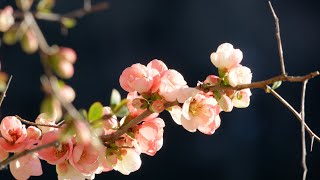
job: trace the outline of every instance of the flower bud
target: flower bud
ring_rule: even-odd
[[[32,5],[33,4],[33,0],[16,0],[16,3],[17,7],[24,11],[28,11]]]
[[[5,32],[13,25],[15,21],[13,15],[13,8],[10,6],[6,6],[5,8],[0,11],[0,30],[1,32]]]
[[[39,44],[36,36],[34,32],[35,31],[29,30],[24,34],[24,35],[21,40],[21,46],[24,52],[29,53],[27,54],[31,54],[37,51],[39,46]]]
[[[16,26],[14,26],[12,27],[3,34],[3,42],[8,45],[14,45],[17,41],[18,40],[17,37],[17,31],[18,27]]]
[[[59,51],[59,55],[62,61],[66,61],[71,63],[74,64],[76,62],[77,56],[76,52],[73,49],[65,47],[60,47]]]
[[[219,83],[219,79],[221,79],[217,76],[213,75],[209,75],[209,77],[208,75],[204,82],[206,84],[208,84],[212,86],[217,85]]]
[[[67,79],[71,78],[72,77],[74,73],[74,69],[73,65],[69,62],[65,61],[62,61],[58,59],[55,60],[57,61],[53,64],[53,68],[57,75],[62,78]]]
[[[165,108],[163,101],[159,100],[157,100],[153,102],[152,103],[150,107],[150,111],[151,110],[154,112],[158,113],[162,112]]]
[[[133,107],[137,109],[146,109],[148,107],[148,103],[146,99],[140,98],[135,98],[134,100],[133,98],[132,105]]]
[[[63,99],[65,99],[65,101],[70,103],[73,102],[74,98],[75,99],[76,94],[73,88],[67,85],[63,85],[59,91],[60,94]]]

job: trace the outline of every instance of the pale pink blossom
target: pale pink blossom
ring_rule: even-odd
[[[35,148],[36,144],[39,142],[41,135],[42,134],[40,129],[34,126],[29,126],[27,129],[27,134],[26,141],[26,145],[25,149],[30,149]]]
[[[180,106],[176,105],[174,106],[173,106],[169,108],[169,112],[172,118],[175,122],[176,123],[179,125],[181,125],[181,121],[182,109]]]
[[[151,75],[153,78],[153,83],[151,88],[151,92],[153,93],[157,91],[158,91],[160,84],[161,78],[166,70],[168,70],[167,65],[166,67],[165,63],[160,60],[155,59],[148,63],[147,68],[151,71]]]
[[[59,91],[60,96],[67,102],[69,103],[73,102],[76,96],[76,94],[73,88],[68,85],[62,85],[64,86],[60,88]]]
[[[13,8],[11,6],[7,6],[3,8],[0,12],[0,31],[3,32],[7,31],[14,23],[15,21],[13,15]]]
[[[156,59],[155,59],[151,61],[147,64],[147,68],[152,69],[153,69],[157,70],[160,75],[162,75],[164,71],[168,70],[168,69],[164,62],[160,60]]]
[[[136,91],[139,93],[149,92],[153,84],[153,74],[151,70],[145,66],[139,63],[135,64],[132,65],[132,66],[125,69],[122,73],[119,79],[121,87],[128,92],[132,92]]]
[[[99,167],[100,163],[99,158],[100,153],[100,149],[95,148],[93,145],[89,145],[77,144],[74,148],[69,160],[70,163],[76,170],[85,175],[89,175],[94,173]]]
[[[60,142],[59,147],[50,147],[43,149],[38,152],[40,160],[41,159],[42,159],[46,161],[50,164],[55,165],[61,163],[69,158],[69,157],[72,152],[73,148],[73,144],[70,138],[67,140],[63,142]],[[39,145],[42,145],[50,143],[57,140],[60,136],[60,135],[59,131],[51,131],[49,132],[44,134],[40,142],[39,141]]]
[[[37,118],[36,117],[35,123],[40,124],[54,125],[56,124],[55,122],[55,118],[57,114],[55,113],[53,114],[53,118],[51,118],[45,113],[40,114]],[[55,130],[57,128],[52,127],[42,126],[38,126],[39,130],[40,128],[43,134],[48,132],[51,131]]]
[[[234,87],[238,85],[244,84],[248,84],[251,83],[252,78],[252,74],[250,69],[248,67],[242,66],[238,66],[231,69],[230,70],[227,76],[228,81],[231,86]]]
[[[220,69],[225,70],[227,70],[238,65],[239,65],[242,60],[243,56],[242,52],[238,49],[234,49],[233,45],[229,43],[222,43],[217,49],[217,51],[212,53],[210,57],[211,61],[213,64],[215,66]]]
[[[88,177],[77,171],[73,166],[72,167],[68,161],[65,161],[56,165],[56,171],[58,175],[58,180],[84,180]]]
[[[214,119],[214,121],[212,121],[209,125],[205,126],[200,126],[199,125],[198,130],[201,132],[208,135],[212,135],[216,130],[217,129],[220,127],[221,121],[220,116],[218,115],[216,115]]]
[[[156,152],[160,150],[163,144],[163,129],[165,125],[164,121],[160,118],[154,118],[156,119],[149,120],[137,126],[134,131],[135,131],[135,137],[137,142],[140,147],[142,152],[151,156],[155,155]]]
[[[4,150],[0,147],[0,162],[1,162],[8,158],[9,156],[9,152],[8,152]]]
[[[250,90],[250,89],[246,88],[248,89],[243,89],[239,91],[236,92],[232,100],[233,105],[238,108],[245,108],[249,106],[250,102],[250,97],[252,94]]]
[[[177,98],[178,93],[179,95],[179,90],[187,87],[187,82],[186,82],[181,74],[175,70],[166,70],[162,76],[159,88],[159,94],[164,97],[165,100],[171,102],[175,101]]]
[[[233,104],[232,101],[227,95],[223,94],[224,95],[220,95],[222,96],[217,100],[220,107],[223,111],[227,112],[231,112],[233,108]]]
[[[20,120],[19,120],[14,116],[7,116],[1,121],[0,128],[0,129],[2,137],[0,137],[0,145],[5,151],[12,152],[17,152],[22,150],[26,146],[25,142],[27,135],[27,131],[24,124],[23,126]]]
[[[67,61],[59,60],[57,64],[56,71],[57,74],[62,78],[68,79],[72,77],[74,74],[74,69],[73,64]]]
[[[121,156],[121,160],[120,158],[117,163],[114,167],[114,169],[120,172],[125,175],[129,175],[130,173],[135,171],[139,169],[141,165],[142,161],[141,163],[140,153],[132,149],[126,148],[128,149],[123,149]]]
[[[195,132],[197,128],[207,126],[213,122],[218,114],[220,113],[220,108],[217,104],[217,102],[213,97],[209,96],[205,96],[204,94],[199,93],[192,97],[188,98],[184,103],[182,107],[181,116],[181,123],[183,127],[187,130],[191,132]]]
[[[22,180],[31,178],[29,177],[32,176],[39,176],[43,173],[40,161],[36,154],[28,154],[26,155],[21,157],[14,161],[10,162],[9,166],[10,168],[10,170],[15,179]]]

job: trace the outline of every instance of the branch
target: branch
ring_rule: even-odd
[[[1,94],[0,101],[0,108],[2,104],[4,99],[6,96],[7,91],[10,85],[12,78],[12,74],[9,79],[5,89],[3,93]]]
[[[306,88],[308,80],[305,80],[303,83],[301,97],[301,120],[302,118],[301,125],[301,129],[302,147],[302,160],[303,176],[302,180],[306,180],[307,170],[308,172],[306,161],[306,155],[307,157],[306,148],[305,133],[305,129],[304,125],[305,121],[305,100]]]
[[[60,22],[65,18],[80,18],[88,14],[89,14],[107,9],[110,7],[109,3],[105,2],[101,2],[94,5],[91,5],[90,9],[87,9],[84,7],[80,9],[75,10],[65,14],[52,13],[34,12],[32,13],[35,18],[39,20],[54,21]],[[23,12],[19,11],[15,11],[14,13],[14,17],[17,18],[23,18],[24,16]]]
[[[273,18],[274,16],[275,26],[276,37],[277,39],[278,49],[280,62],[282,74],[285,75],[286,73],[284,61],[283,54],[283,52],[281,40],[280,31],[279,20],[274,10],[270,1],[268,1],[270,8],[272,12]]]
[[[272,87],[267,86],[268,91],[270,91],[270,93],[274,96],[283,104],[293,113],[300,122],[301,123],[303,123],[305,128],[311,137],[313,137],[318,141],[320,142],[320,137],[317,136],[309,127],[303,120],[301,116],[288,102],[279,95],[276,91],[271,88]]]
[[[45,124],[32,122],[24,119],[17,115],[15,115],[15,117],[26,124],[34,126],[39,126],[50,127],[57,128],[61,128],[61,126],[57,125]]]
[[[25,155],[33,153],[41,150],[52,146],[58,147],[60,144],[61,143],[57,140],[55,141],[54,141],[50,143],[42,145],[32,149],[22,151],[21,153],[17,154],[16,154],[5,160],[1,162],[0,163],[0,170],[4,169],[8,164],[9,166],[9,163],[16,160],[21,157],[25,156]]]
[[[248,84],[244,84],[235,86],[235,87],[219,85],[206,87],[202,85],[197,86],[197,90],[198,89],[205,91],[205,92],[219,90],[225,90],[229,89],[238,90],[249,88],[251,89],[258,88],[265,89],[267,85],[273,84],[273,83],[278,81],[297,82],[302,82],[306,80],[308,80],[320,75],[319,71],[314,71],[316,72],[313,72],[303,76],[292,76],[282,75],[276,76],[266,80],[255,82]]]

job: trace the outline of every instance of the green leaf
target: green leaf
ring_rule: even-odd
[[[67,18],[65,17],[61,19],[61,23],[64,24],[62,25],[68,29],[70,29],[74,27],[75,27],[76,23],[76,20],[72,18]]]
[[[274,90],[280,87],[282,83],[282,81],[277,81],[273,83],[272,88]]]
[[[128,110],[127,106],[122,106],[115,112],[114,112],[117,117],[123,117],[128,115],[129,113],[129,108]]]
[[[102,118],[103,114],[103,106],[100,102],[97,102],[93,103],[89,109],[88,116],[89,122],[93,122]]]
[[[121,96],[118,90],[114,89],[113,88],[111,95],[110,101],[110,105],[111,109],[115,109],[113,108],[116,107],[121,101]]]

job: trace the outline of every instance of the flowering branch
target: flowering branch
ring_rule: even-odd
[[[221,85],[211,86],[199,85],[197,88],[201,90],[208,91],[225,90],[229,89],[238,90],[249,88],[251,89],[258,88],[265,89],[267,85],[269,85],[279,81],[298,82],[303,82],[306,80],[308,80],[320,75],[319,71],[315,71],[315,72],[310,73],[303,76],[288,76],[284,74],[282,75],[276,76],[266,80],[255,82],[248,84],[241,84],[234,87],[230,86],[225,86]]]
[[[9,166],[9,163],[15,160],[19,159],[19,158],[32,153],[37,152],[43,149],[54,146],[57,147],[61,144],[60,143],[57,139],[56,141],[54,141],[50,143],[39,146],[36,147],[36,148],[25,150],[18,154],[16,154],[12,156],[1,162],[0,163],[0,170],[4,169],[8,164]]]
[[[34,126],[39,126],[50,127],[57,128],[61,128],[61,126],[57,125],[48,124],[38,123],[32,122],[22,118],[20,116],[16,115],[15,116],[16,118],[20,120],[20,121],[25,123],[26,124]]]

